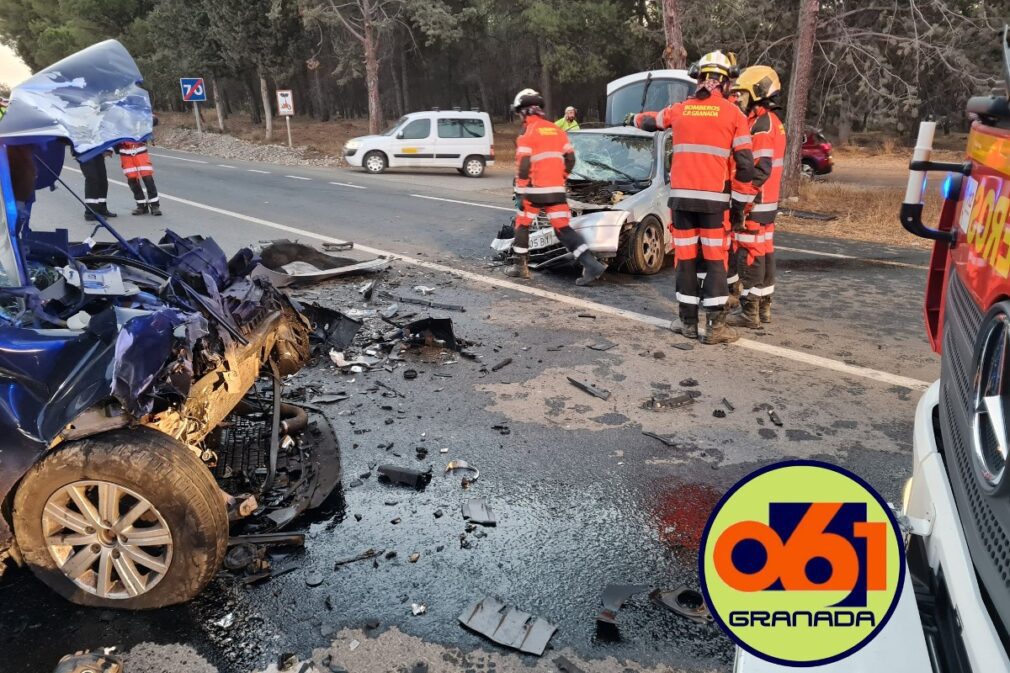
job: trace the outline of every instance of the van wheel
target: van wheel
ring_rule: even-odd
[[[465,176],[473,178],[479,178],[484,174],[485,168],[485,161],[483,157],[474,155],[465,159],[462,171]]]
[[[666,255],[664,236],[661,222],[654,217],[648,216],[638,223],[627,241],[626,264],[629,272],[638,275],[654,275],[662,269]]]
[[[370,151],[363,159],[363,166],[367,172],[374,174],[381,174],[388,168],[388,161],[385,154],[379,151]]]
[[[813,162],[807,160],[803,160],[801,164],[801,177],[808,180],[813,180],[816,176],[816,171]]]
[[[72,603],[92,607],[131,609],[152,609],[189,601],[199,594],[219,570],[226,552],[229,527],[224,501],[212,474],[187,445],[148,427],[113,431],[62,446],[34,466],[23,479],[14,498],[13,519],[16,541],[28,566],[38,579]]]

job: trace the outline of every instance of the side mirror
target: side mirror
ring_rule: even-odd
[[[396,136],[397,139],[403,139],[404,137],[404,133],[403,131],[399,131]]]

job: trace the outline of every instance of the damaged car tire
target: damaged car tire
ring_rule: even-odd
[[[229,526],[224,500],[212,474],[190,448],[167,435],[148,428],[118,430],[62,445],[34,466],[23,479],[16,494],[12,514],[17,543],[27,565],[40,580],[69,601],[83,606],[128,609],[152,609],[189,601],[199,594],[220,568],[227,549]]]
[[[638,275],[654,275],[662,269],[665,260],[666,250],[665,238],[662,223],[657,219],[651,216],[646,216],[641,222],[637,224],[627,241],[626,262],[627,270],[631,273]]]

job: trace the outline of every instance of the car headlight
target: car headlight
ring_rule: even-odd
[[[351,150],[355,150],[360,148],[361,144],[360,140],[353,139],[348,141],[345,145],[345,149]]]

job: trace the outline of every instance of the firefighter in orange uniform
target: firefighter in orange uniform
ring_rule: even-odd
[[[772,68],[765,66],[754,66],[743,70],[734,87],[739,106],[748,116],[755,163],[755,174],[751,183],[744,185],[733,184],[733,191],[747,194],[746,218],[743,224],[736,227],[735,235],[738,245],[738,265],[742,282],[741,313],[730,317],[729,324],[750,329],[759,329],[762,323],[770,323],[775,271],[773,236],[783,169],[786,140],[783,124],[774,112],[781,89],[779,77]]]
[[[120,155],[121,166],[136,201],[136,208],[130,213],[135,216],[149,213],[156,216],[162,215],[160,208],[160,201],[153,177],[153,168],[146,143],[126,141],[116,146],[116,152]],[[158,120],[155,115],[153,122],[154,126],[158,125]]]
[[[723,214],[729,208],[733,227],[742,222],[744,204],[731,196],[728,183],[732,176],[739,184],[749,184],[755,169],[746,117],[726,98],[735,68],[726,54],[716,51],[705,55],[690,70],[699,83],[694,95],[659,112],[630,115],[626,122],[648,131],[671,128],[673,141],[670,200],[675,248],[676,288],[680,321],[673,329],[690,338],[698,338],[699,307],[705,310],[706,330],[701,342],[707,344],[727,343],[739,339],[737,332],[726,324],[728,295],[727,270],[728,256]],[[699,284],[699,255],[702,259],[705,276],[703,288]]]
[[[582,275],[575,283],[581,286],[591,284],[605,272],[606,266],[597,260],[581,235],[570,227],[571,214],[567,201],[566,180],[575,163],[575,153],[566,133],[544,116],[542,95],[531,89],[523,89],[514,99],[513,108],[524,120],[524,130],[517,140],[515,192],[519,206],[515,221],[515,237],[513,247],[515,262],[504,271],[508,277],[530,279],[528,264],[530,227],[541,209],[545,211],[558,239],[582,266]]]

